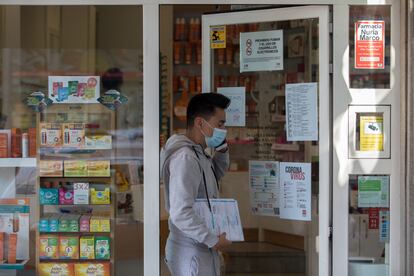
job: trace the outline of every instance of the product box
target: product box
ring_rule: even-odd
[[[4,252],[5,238],[5,234],[4,232],[0,232],[0,261],[4,260]]]
[[[102,191],[94,189],[96,188],[92,188],[90,189],[90,193],[91,197],[90,198],[91,204],[97,204],[95,205],[102,204],[110,204],[110,189],[108,188],[106,188]]]
[[[58,160],[40,160],[39,165],[40,173],[40,177],[62,177],[63,175],[63,162]]]
[[[84,147],[85,139],[85,125],[81,123],[69,123],[67,124],[63,124],[63,146],[66,147],[82,148]]]
[[[72,232],[79,232],[80,228],[80,224],[79,221],[81,216],[79,215],[69,215],[68,219],[69,221],[69,231]]]
[[[100,220],[100,224],[99,228],[100,232],[110,232],[111,230],[110,218],[108,217],[101,217]]]
[[[106,161],[87,161],[87,166],[88,176],[93,177],[110,177],[110,161],[104,160]]]
[[[94,236],[82,236],[80,239],[80,259],[95,259],[95,251],[94,247],[95,245],[95,241]]]
[[[110,237],[98,236],[96,237],[95,238],[95,259],[100,260],[106,260],[110,259]]]
[[[39,252],[39,258],[42,259],[58,259],[58,236],[56,235],[40,235],[39,240],[39,247],[40,245]]]
[[[39,232],[50,232],[50,225],[49,220],[50,214],[45,214],[41,219],[40,217],[39,224]]]
[[[89,135],[85,137],[85,148],[90,149],[95,149],[99,150],[112,149],[112,136],[108,135]]]
[[[11,157],[14,158],[21,158],[22,156],[22,134],[21,129],[17,128],[12,128],[11,131]]]
[[[90,224],[91,216],[89,215],[82,215],[80,219],[80,232],[90,232]]]
[[[62,102],[66,101],[69,97],[69,88],[67,87],[59,87],[58,90],[58,96],[56,100],[58,101],[56,102]]]
[[[73,183],[74,193],[74,204],[89,204],[89,183]]]
[[[38,270],[39,276],[75,276],[74,271],[74,264],[62,263],[40,263],[38,267]]]
[[[79,259],[79,237],[75,236],[60,236],[59,239],[59,258],[62,259]]]
[[[59,221],[60,215],[58,214],[51,214],[49,218],[49,228],[50,232],[58,232],[59,230]]]
[[[40,204],[43,205],[58,205],[59,203],[59,199],[58,201],[59,196],[58,189],[54,188],[40,188],[39,195]]]
[[[29,138],[29,157],[36,157],[37,153],[37,137],[36,128],[29,128],[28,132]]]
[[[17,234],[15,233],[10,233],[6,235],[7,237],[7,263],[11,264],[15,264],[16,263],[17,253]]]
[[[74,191],[69,189],[63,188],[64,187],[60,188],[59,189],[59,204],[64,205],[73,205],[74,203]]]
[[[41,147],[58,147],[62,146],[62,132],[61,125],[57,123],[40,123],[40,135],[41,139],[40,144]]]
[[[10,156],[9,153],[9,145],[10,147],[9,140],[9,135],[6,133],[0,133],[0,158],[7,158]]]
[[[59,232],[70,232],[69,221],[69,220],[68,216],[62,215],[61,217],[60,215],[59,222],[59,227],[58,225]]]
[[[66,160],[68,161],[64,161],[64,173],[65,177],[87,177],[88,175],[87,166],[87,162],[83,160]]]
[[[75,266],[75,275],[78,276],[110,276],[110,264],[108,263],[76,263]]]
[[[100,218],[97,216],[92,216],[90,219],[90,232],[100,232]]]

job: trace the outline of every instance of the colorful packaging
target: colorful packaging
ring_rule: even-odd
[[[39,244],[40,248],[39,249],[39,258],[42,259],[58,259],[58,236],[54,235],[40,235],[39,240]]]
[[[73,264],[63,263],[40,263],[38,267],[38,270],[39,276],[75,276],[74,271],[74,266]]]
[[[59,87],[58,90],[58,96],[56,100],[59,102],[61,102],[67,100],[69,97],[69,87]]]
[[[95,251],[94,247],[95,245],[95,241],[94,236],[82,236],[80,239],[80,259],[95,259]]]
[[[88,176],[93,177],[109,177],[110,175],[110,161],[89,161],[88,160],[87,165]]]
[[[80,221],[80,216],[78,215],[71,215],[68,217],[69,223],[69,232],[79,232],[80,228],[79,219]]]
[[[71,123],[67,124],[63,124],[63,145],[64,147],[68,147],[83,148],[85,144],[85,125],[81,123]]]
[[[87,177],[88,175],[87,166],[87,162],[83,160],[66,160],[68,161],[64,161],[64,173],[65,177]]]
[[[98,236],[96,237],[95,238],[95,259],[102,260],[106,260],[110,259],[110,237]]]
[[[63,82],[53,82],[53,91],[52,96],[54,97],[58,96],[58,92],[59,88],[63,87]]]
[[[9,156],[9,137],[7,133],[0,133],[0,158],[8,158]]]
[[[88,135],[90,136],[85,136],[85,148],[90,149],[112,149],[112,136],[108,135]]]
[[[51,214],[49,218],[49,228],[50,232],[58,232],[59,230],[59,221],[60,215],[58,214]]]
[[[70,232],[69,221],[68,216],[62,215],[61,217],[60,215],[59,222],[59,227],[58,225],[59,232]]]
[[[79,259],[79,237],[75,236],[60,236],[59,239],[59,255],[60,259]]]
[[[75,275],[78,276],[110,276],[110,264],[108,263],[76,263],[75,266]]]
[[[73,205],[74,201],[74,191],[69,189],[63,188],[64,187],[60,188],[59,189],[59,204],[66,205]]]
[[[94,188],[92,188],[90,189],[91,199],[91,204],[97,204],[95,205],[102,204],[110,204],[110,189],[108,188],[106,188],[102,191],[98,191]]]
[[[42,205],[58,205],[59,203],[58,198],[59,196],[58,189],[54,188],[40,188],[39,197],[41,206]]]
[[[89,183],[73,183],[74,193],[74,204],[89,204]]]
[[[90,219],[90,232],[100,232],[100,218],[97,216],[92,216]]]
[[[40,170],[40,176],[43,177],[62,177],[63,175],[63,162],[58,160],[40,160],[39,164]]]
[[[100,219],[99,228],[100,232],[110,232],[111,230],[110,218],[108,217],[101,217]]]
[[[7,263],[11,264],[15,264],[16,262],[17,243],[17,234],[15,233],[10,233],[8,234],[7,235]]]
[[[80,222],[80,232],[90,232],[90,224],[91,216],[89,215],[83,215],[82,217],[81,215]]]
[[[68,81],[69,95],[77,95],[78,87],[78,81]]]
[[[5,238],[5,234],[4,232],[0,232],[0,261],[4,260],[4,248]]]
[[[22,134],[21,129],[17,128],[12,128],[11,131],[11,157],[14,158],[18,158],[22,157]]]
[[[85,94],[85,90],[87,86],[87,84],[85,83],[79,83],[78,85],[77,96],[79,97],[83,97]]]
[[[40,127],[41,139],[40,143],[41,147],[57,147],[62,146],[62,132],[61,125],[57,123],[40,123]]]
[[[39,224],[39,232],[50,232],[49,214],[45,214],[41,219],[40,217]]]

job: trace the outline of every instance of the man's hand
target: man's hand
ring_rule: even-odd
[[[223,233],[219,235],[219,239],[217,243],[213,248],[213,249],[217,250],[221,250],[226,247],[230,245],[232,242],[226,239],[226,233]]]

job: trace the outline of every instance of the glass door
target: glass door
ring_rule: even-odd
[[[221,197],[237,199],[244,233],[244,241],[234,243],[221,253],[224,259],[222,271],[225,276],[236,273],[255,275],[267,274],[278,275],[330,275],[330,253],[329,232],[331,207],[330,200],[331,166],[330,158],[331,154],[330,141],[331,124],[329,82],[329,8],[321,6],[298,7],[210,14],[202,16],[202,91],[222,93],[233,99],[227,113],[228,142],[230,146],[230,170],[221,182]]]

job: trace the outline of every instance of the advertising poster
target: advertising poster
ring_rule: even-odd
[[[98,103],[98,99],[100,96],[100,76],[49,76],[48,81],[48,87],[49,91],[48,95],[51,100],[55,103],[74,103],[79,104]]]
[[[240,33],[240,72],[267,71],[283,70],[283,30],[275,30],[273,31],[252,32]]]
[[[311,163],[300,163],[280,162],[280,218],[293,220],[310,221],[311,219]]]
[[[220,25],[222,26],[211,26],[210,29],[210,41],[211,49],[215,49],[226,48],[226,29],[225,25]]]
[[[385,21],[380,21],[368,20],[366,21],[357,21],[355,24],[355,69],[384,69],[385,32]]]
[[[299,83],[297,84],[286,84],[286,127],[287,141],[318,141],[318,125],[317,92],[317,83]]]
[[[273,161],[249,161],[249,172],[250,194],[251,207],[253,214],[269,216],[279,216],[279,162]]]
[[[384,149],[383,124],[383,116],[360,116],[360,151],[383,151]]]
[[[380,242],[385,243],[389,242],[390,232],[390,212],[388,211],[380,211]]]
[[[358,208],[389,208],[389,176],[358,176]]]
[[[246,105],[245,94],[245,87],[220,87],[222,88],[217,88],[217,92],[226,96],[231,100],[230,106],[226,110],[226,126],[232,126],[241,127],[245,126],[246,117],[246,113],[245,109]]]

